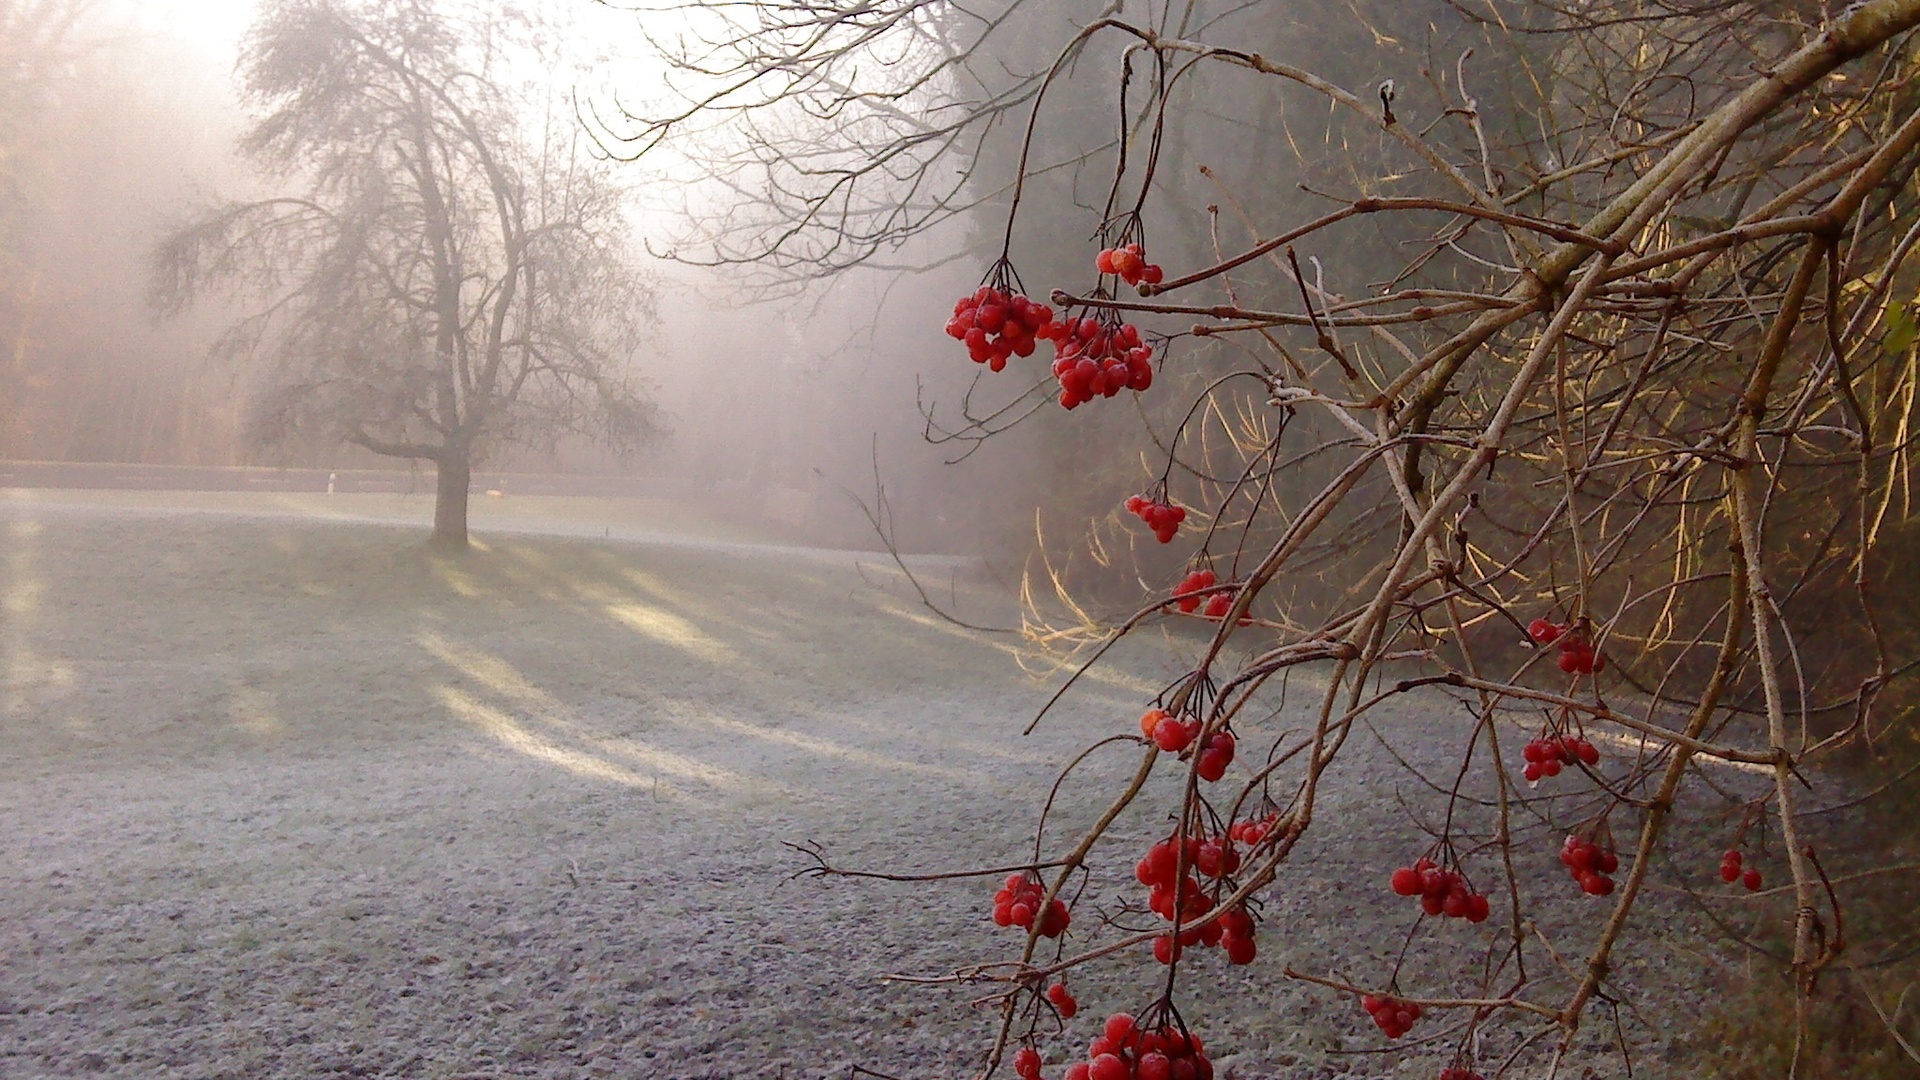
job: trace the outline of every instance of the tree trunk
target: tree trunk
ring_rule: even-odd
[[[468,452],[462,447],[449,447],[437,461],[437,483],[434,527],[430,542],[433,547],[454,551],[465,551],[469,548],[467,520],[471,467]]]

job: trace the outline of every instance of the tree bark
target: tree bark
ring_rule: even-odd
[[[471,467],[469,455],[463,447],[450,447],[436,460],[437,484],[434,523],[430,544],[437,548],[453,551],[466,551],[469,547],[467,520]]]

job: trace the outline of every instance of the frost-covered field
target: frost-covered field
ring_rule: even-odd
[[[934,621],[880,558],[779,547],[665,506],[574,500],[475,500],[476,555],[444,560],[423,545],[424,502],[396,497],[0,491],[0,1077],[823,1077],[860,1065],[905,1077],[960,1076],[985,1044],[989,1018],[963,1004],[974,993],[881,983],[884,972],[932,973],[1017,951],[985,918],[992,884],[786,880],[805,863],[781,842],[816,841],[851,868],[934,870],[1023,860],[1034,812],[1058,764],[1099,737],[1127,729],[1175,661],[1140,653],[1077,693],[1031,738],[1017,733],[1058,680],[1024,673],[1013,643]],[[1383,880],[1421,842],[1395,798],[1406,783],[1371,741],[1322,808],[1322,825],[1268,901],[1260,961],[1244,970],[1202,957],[1185,1011],[1233,1076],[1433,1075],[1452,1042],[1395,1073],[1357,1004],[1277,977],[1282,963],[1364,979],[1386,971],[1411,919]],[[1663,987],[1693,961],[1645,947],[1621,958],[1622,977],[1652,990],[1621,1013],[1640,1076],[1661,1076]],[[1132,962],[1074,981],[1085,1011],[1049,1060],[1087,1039],[1101,1015],[1151,1000],[1150,977]],[[1469,944],[1500,930],[1439,926],[1412,991],[1447,992]],[[1063,812],[1079,819],[1133,767],[1136,750],[1098,754],[1065,789]],[[1402,716],[1380,728],[1400,753],[1437,766],[1441,717]],[[1011,602],[932,565],[928,576],[973,617],[1005,622]],[[1111,899],[1137,852],[1114,848],[1075,928]],[[1608,1017],[1578,1061],[1609,1077],[1621,1071]],[[1121,824],[1141,845],[1160,825],[1144,807]]]

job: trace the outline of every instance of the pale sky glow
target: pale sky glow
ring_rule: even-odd
[[[237,56],[238,43],[255,16],[258,5],[254,0],[135,0],[140,22],[156,30],[163,31],[206,50],[209,54],[230,65]]]

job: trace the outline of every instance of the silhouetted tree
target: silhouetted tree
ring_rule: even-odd
[[[438,475],[433,542],[464,549],[470,468],[489,444],[581,432],[629,449],[655,430],[654,412],[628,373],[650,306],[650,293],[628,257],[620,195],[570,138],[537,143],[527,132],[530,106],[495,89],[510,56],[537,53],[527,19],[508,9],[477,22],[460,21],[425,0],[283,0],[270,5],[252,32],[242,63],[243,85],[262,113],[244,137],[243,148],[258,164],[295,183],[293,194],[212,207],[162,241],[154,253],[153,297],[163,310],[178,311],[216,285],[235,281],[262,290],[270,303],[235,328],[230,344],[263,358],[273,375],[257,411],[258,432],[269,441],[317,426],[378,454],[434,462]]]

